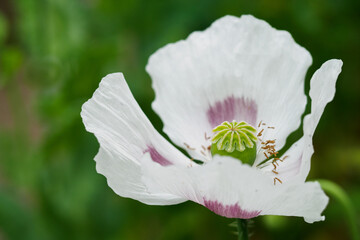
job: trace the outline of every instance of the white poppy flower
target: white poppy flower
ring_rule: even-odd
[[[342,60],[329,60],[318,69],[310,80],[311,113],[304,118],[303,130],[304,134],[282,157],[277,156],[277,151],[283,147],[289,134],[299,127],[307,100],[304,90],[304,77],[313,60],[308,51],[296,43],[288,32],[275,29],[265,22],[248,15],[240,17],[226,16],[216,21],[206,30],[192,33],[187,39],[163,47],[150,57],[146,70],[151,75],[156,96],[152,106],[164,122],[164,131],[176,145],[185,149],[192,158],[188,158],[167,141],[156,131],[142,111],[129,90],[122,73],[114,73],[104,77],[92,98],[83,105],[81,115],[87,131],[94,133],[100,144],[100,149],[95,158],[97,171],[106,177],[109,185],[118,195],[135,199],[147,204],[158,205],[176,204],[189,200],[199,203],[217,214],[227,217],[248,219],[261,215],[301,216],[308,222],[324,220],[321,214],[329,200],[317,182],[305,182],[310,169],[310,160],[313,153],[312,136],[326,105],[334,97],[336,80],[341,70]],[[249,165],[231,156],[210,153],[213,130],[226,121],[236,124],[243,122],[254,129],[256,136],[244,148],[257,147]],[[236,146],[231,150],[236,151]]]

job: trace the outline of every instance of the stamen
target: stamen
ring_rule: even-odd
[[[212,139],[210,138],[212,137],[208,137],[206,131],[204,135],[205,139],[206,140]]]
[[[272,165],[274,166],[274,170],[272,171],[276,170],[276,166],[273,160]]]
[[[282,182],[279,178],[275,177],[274,180],[274,186],[276,184],[276,180],[282,184]]]
[[[261,150],[266,158],[266,159],[257,165],[256,167],[262,168],[263,164],[267,163],[271,163],[273,167],[272,172],[273,173],[277,175],[279,174],[278,170],[277,170],[279,166],[279,162],[277,161],[283,162],[283,160],[288,157],[286,156],[282,159],[276,157],[279,153],[276,149],[276,139],[268,140],[264,140],[260,139],[260,135],[261,137],[265,132],[265,128],[261,128],[259,127],[267,125],[261,121],[260,120],[259,126],[258,124],[259,131],[257,135],[257,136],[260,141],[262,146],[259,148],[259,152],[261,152]],[[282,182],[278,177],[274,177],[274,184],[275,186],[277,181],[278,182],[282,184]],[[267,126],[266,129],[275,129],[275,127],[269,126]]]
[[[279,165],[276,159],[275,158],[272,162],[272,163],[277,165],[278,167]],[[275,168],[276,170],[276,167]]]
[[[190,147],[190,145],[184,142],[183,144],[184,144],[187,149],[192,150],[197,150],[194,148]]]

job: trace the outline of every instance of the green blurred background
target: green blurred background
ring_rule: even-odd
[[[275,27],[291,32],[296,41],[310,51],[314,60],[306,79],[306,90],[309,90],[309,80],[313,72],[325,61],[332,58],[341,58],[344,62],[343,70],[338,80],[336,98],[326,109],[314,138],[315,152],[309,179],[326,178],[337,183],[345,189],[356,209],[359,221],[360,203],[360,96],[360,0],[262,0],[258,1],[204,0],[195,1],[179,0],[165,1],[127,0],[0,0],[0,239],[221,239],[237,239],[232,233],[235,229],[228,226],[233,220],[217,216],[205,208],[190,202],[178,205],[162,207],[144,205],[134,200],[118,197],[107,185],[104,177],[96,173],[93,159],[98,149],[98,143],[93,135],[85,131],[79,114],[81,106],[92,94],[97,87],[101,78],[108,73],[122,71],[135,97],[156,128],[161,132],[162,122],[150,107],[154,96],[150,79],[144,69],[148,58],[153,52],[167,43],[186,38],[192,31],[205,29],[216,19],[227,14],[237,15],[250,14],[265,20]],[[342,205],[332,197],[325,213],[327,221],[311,224],[306,224],[302,218],[288,217],[256,217],[251,229],[254,239],[350,239]],[[290,136],[289,143],[301,136],[301,129]]]

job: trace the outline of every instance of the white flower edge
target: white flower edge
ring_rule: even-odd
[[[316,127],[318,124],[322,114],[328,102],[332,101],[335,95],[335,87],[337,78],[341,71],[343,63],[341,60],[332,59],[324,63],[314,74],[310,82],[311,111],[311,113],[305,116],[303,127],[303,137],[296,142],[291,147],[284,155],[290,156],[277,167],[278,177],[286,181],[293,181],[304,182],[306,179],[310,170],[311,157],[314,152],[313,144],[312,140]],[[271,171],[272,167],[270,165],[263,170]]]
[[[283,169],[288,170],[292,173],[288,176],[284,175],[284,184],[273,185],[273,176],[266,172],[242,164],[238,161],[227,157],[216,157],[210,162],[200,167],[192,168],[170,166],[165,168],[158,165],[149,160],[147,155],[144,156],[142,168],[143,174],[143,180],[149,189],[166,192],[186,198],[205,206],[214,212],[225,217],[238,218],[251,218],[260,215],[302,216],[309,223],[326,219],[321,214],[328,202],[328,198],[322,190],[319,184],[315,182],[308,182],[304,183],[310,167],[310,159],[313,152],[312,137],[316,127],[327,103],[333,99],[335,91],[335,83],[342,66],[342,60],[329,60],[321,66],[312,77],[310,95],[312,99],[312,111],[306,118],[304,124],[304,137],[294,147],[289,150],[289,158],[282,163],[285,167],[280,171],[278,178],[287,173]],[[294,166],[298,166],[297,172],[290,171]]]
[[[318,183],[310,182],[299,184],[289,182],[287,183],[274,185],[272,177],[260,171],[229,157],[217,156],[212,161],[201,167],[191,168],[171,166],[164,168],[149,160],[149,156],[145,155],[143,160],[143,180],[151,191],[159,191],[166,192],[189,199],[202,205],[219,215],[230,218],[241,218],[245,219],[252,218],[262,215],[300,216],[310,223],[317,221],[324,220],[321,214],[328,202],[328,198],[324,193]]]
[[[276,129],[264,131],[263,139],[276,139],[277,150],[282,148],[289,134],[300,126],[301,118],[306,106],[306,96],[304,92],[304,81],[307,70],[312,62],[311,56],[307,50],[296,43],[288,32],[275,29],[266,22],[249,15],[244,15],[240,17],[228,16],[217,19],[207,30],[191,33],[188,38],[165,46],[152,54],[146,68],[151,77],[156,97],[152,105],[154,110],[161,118],[164,124],[164,132],[169,136],[173,143],[185,149],[193,158],[206,161],[212,157],[202,153],[203,147],[212,144],[204,136],[206,132],[209,137],[213,128],[223,122],[232,120],[245,121],[255,127],[262,121]],[[257,163],[265,159],[263,154],[258,154]],[[185,143],[191,147],[186,147]]]
[[[268,174],[241,164],[233,159],[221,158],[215,158],[213,162],[200,166],[194,164],[169,143],[156,131],[143,113],[133,97],[121,73],[109,75],[103,79],[93,96],[83,107],[81,115],[87,130],[95,134],[100,144],[100,149],[96,159],[98,172],[106,176],[109,186],[120,196],[136,199],[144,203],[158,205],[176,204],[188,199],[204,205],[219,215],[247,218],[265,214],[302,216],[309,222],[324,220],[320,215],[328,200],[317,183],[303,183],[308,173],[310,165],[310,158],[313,152],[312,144],[312,135],[326,104],[333,98],[335,91],[335,82],[341,68],[342,62],[338,60],[329,60],[314,75],[311,81],[312,112],[304,120],[304,136],[292,150],[300,153],[300,174],[281,185],[272,186],[272,178]],[[252,183],[251,187],[237,175],[238,171]],[[259,197],[259,193],[265,201],[251,201],[255,197]],[[220,180],[210,185],[212,178]],[[291,201],[285,206],[282,201]],[[299,163],[298,159],[290,161]]]
[[[141,179],[141,158],[146,153],[152,154],[154,161],[165,166],[174,164],[186,166],[192,164],[190,160],[168,142],[156,131],[139,106],[132,95],[121,72],[108,75],[102,79],[99,87],[92,96],[82,107],[81,116],[87,131],[94,133],[100,145],[99,151],[95,158],[97,171],[106,177],[108,184],[118,195],[135,199],[147,204],[159,205],[174,204],[186,201],[183,198],[169,193],[157,192],[153,192],[149,191]]]

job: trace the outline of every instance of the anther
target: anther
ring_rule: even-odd
[[[282,184],[282,182],[279,178],[275,177],[274,180],[274,186],[276,184],[276,180]]]
[[[183,143],[187,149],[191,150],[195,150],[196,149],[191,147],[186,143],[185,142]]]
[[[208,137],[206,133],[206,131],[204,135],[205,139],[206,140],[208,140],[212,137]]]
[[[273,160],[272,165],[274,166],[274,170],[272,171],[276,170],[276,166]]]
[[[274,144],[275,143],[275,139],[273,140],[267,140],[266,143],[263,144]]]

